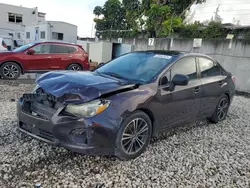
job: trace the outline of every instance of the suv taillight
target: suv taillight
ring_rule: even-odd
[[[2,40],[2,45],[4,48],[8,48],[7,47],[6,43]]]
[[[230,77],[232,78],[232,80],[234,83],[234,85],[236,81],[236,77],[234,76]]]

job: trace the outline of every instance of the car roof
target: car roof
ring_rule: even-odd
[[[149,52],[149,53],[151,52],[157,54],[163,55],[178,56],[201,56],[206,57],[212,59],[213,59],[213,58],[205,54],[192,52],[179,51],[169,50],[171,51],[165,50],[148,50],[144,51],[133,51],[136,52],[145,52],[143,53],[147,52],[145,53]]]
[[[36,41],[32,43],[36,44],[40,44],[44,43],[49,44],[47,43],[52,44],[57,44],[68,45],[79,46],[81,46],[75,43],[71,43],[63,41],[53,41],[49,40],[51,41]]]

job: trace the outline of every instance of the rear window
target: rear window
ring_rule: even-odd
[[[69,48],[69,52],[72,53],[76,51],[77,49],[74,47],[70,47],[72,46],[68,47]]]
[[[53,49],[52,47],[53,51],[52,49],[53,53],[70,53],[69,48],[68,46],[60,45],[53,45]]]
[[[5,44],[4,40],[2,40],[2,46],[6,46],[6,42]]]

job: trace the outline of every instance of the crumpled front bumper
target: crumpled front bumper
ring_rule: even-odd
[[[95,118],[81,118],[62,114],[63,108],[54,109],[39,103],[32,103],[32,108],[35,112],[35,115],[27,112],[23,110],[24,104],[25,103],[21,97],[17,104],[18,128],[20,131],[32,137],[50,144],[63,147],[72,151],[86,154],[113,155],[114,153],[116,135],[117,129],[117,124],[112,126],[112,121],[106,120],[108,119],[104,117],[100,117],[103,115],[99,115]],[[45,117],[36,116],[40,113],[46,114]]]

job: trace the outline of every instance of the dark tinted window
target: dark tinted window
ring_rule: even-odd
[[[171,74],[171,79],[177,74],[181,74],[185,75],[189,77],[189,80],[195,79],[197,78],[196,63],[195,57],[187,57],[185,58],[184,58],[175,63],[173,67],[171,69],[170,76]]]
[[[199,58],[199,63],[201,72],[201,76],[202,78],[206,77],[213,76],[221,75],[221,70],[220,66],[213,62],[212,60],[204,58]]]
[[[53,45],[53,53],[69,53],[69,49],[68,46],[58,45]]]
[[[69,46],[68,49],[69,47],[69,52],[72,53],[76,51],[76,48],[74,47]]]
[[[35,54],[47,54],[51,53],[51,45],[47,44],[41,44],[39,45],[38,45],[32,48],[32,50],[36,51],[35,52]]]

